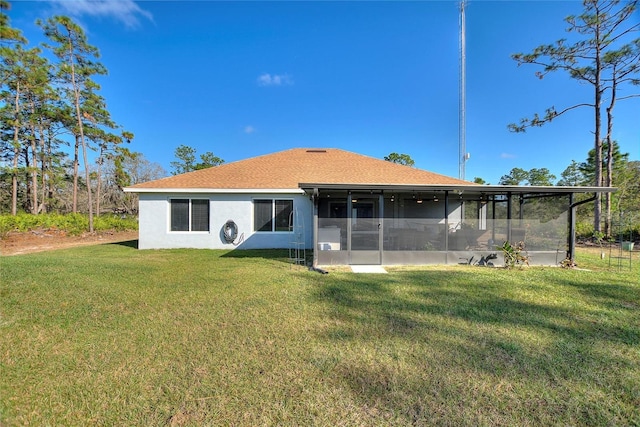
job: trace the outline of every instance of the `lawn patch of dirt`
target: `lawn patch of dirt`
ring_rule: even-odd
[[[138,239],[138,231],[109,231],[89,233],[84,233],[81,235],[71,236],[60,230],[33,230],[28,232],[11,232],[0,240],[0,255],[5,256],[16,255],[75,247],[80,246],[113,243],[135,240]]]

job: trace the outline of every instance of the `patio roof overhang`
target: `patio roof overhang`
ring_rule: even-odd
[[[504,185],[436,185],[438,184],[418,185],[380,184],[318,183],[300,183],[299,187],[309,194],[319,190],[330,191],[338,191],[343,190],[358,191],[407,192],[442,192],[446,191],[460,193],[493,195],[520,194],[553,194],[590,193],[604,193],[617,191],[617,188],[613,187],[571,186],[526,186]]]

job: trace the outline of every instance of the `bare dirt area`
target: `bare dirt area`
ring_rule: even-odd
[[[7,256],[69,248],[73,247],[129,241],[138,239],[138,231],[111,231],[88,233],[75,236],[68,235],[64,232],[59,230],[33,230],[28,232],[13,232],[0,239],[0,256]]]

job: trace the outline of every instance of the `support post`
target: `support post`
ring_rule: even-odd
[[[566,258],[574,262],[575,246],[575,237],[576,223],[575,218],[576,208],[574,205],[574,193],[570,193],[569,196],[569,225],[569,231],[567,239],[567,249]]]
[[[520,221],[519,225],[521,228],[524,217],[524,215],[523,210],[525,201],[523,196],[524,195],[520,194],[519,199],[519,221]]]
[[[318,264],[318,214],[319,194],[318,189],[314,189],[312,197],[313,207],[313,263],[313,267],[316,268]]]
[[[512,193],[508,191],[507,196],[507,241],[511,242],[512,226]]]
[[[444,204],[444,208],[445,230],[445,251],[448,252],[449,250],[449,220],[448,216],[449,212],[448,197],[448,191],[445,191]],[[446,256],[445,259],[449,259]]]
[[[492,230],[492,236],[491,238],[495,246],[496,230],[495,231],[496,223],[496,203],[495,196],[491,196],[492,210],[492,226],[491,224]]]

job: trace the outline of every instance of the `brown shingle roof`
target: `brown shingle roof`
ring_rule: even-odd
[[[214,167],[143,183],[129,187],[129,191],[140,189],[288,189],[297,189],[300,183],[378,185],[474,185],[469,182],[430,172],[338,149],[313,149],[297,148],[251,158]]]

